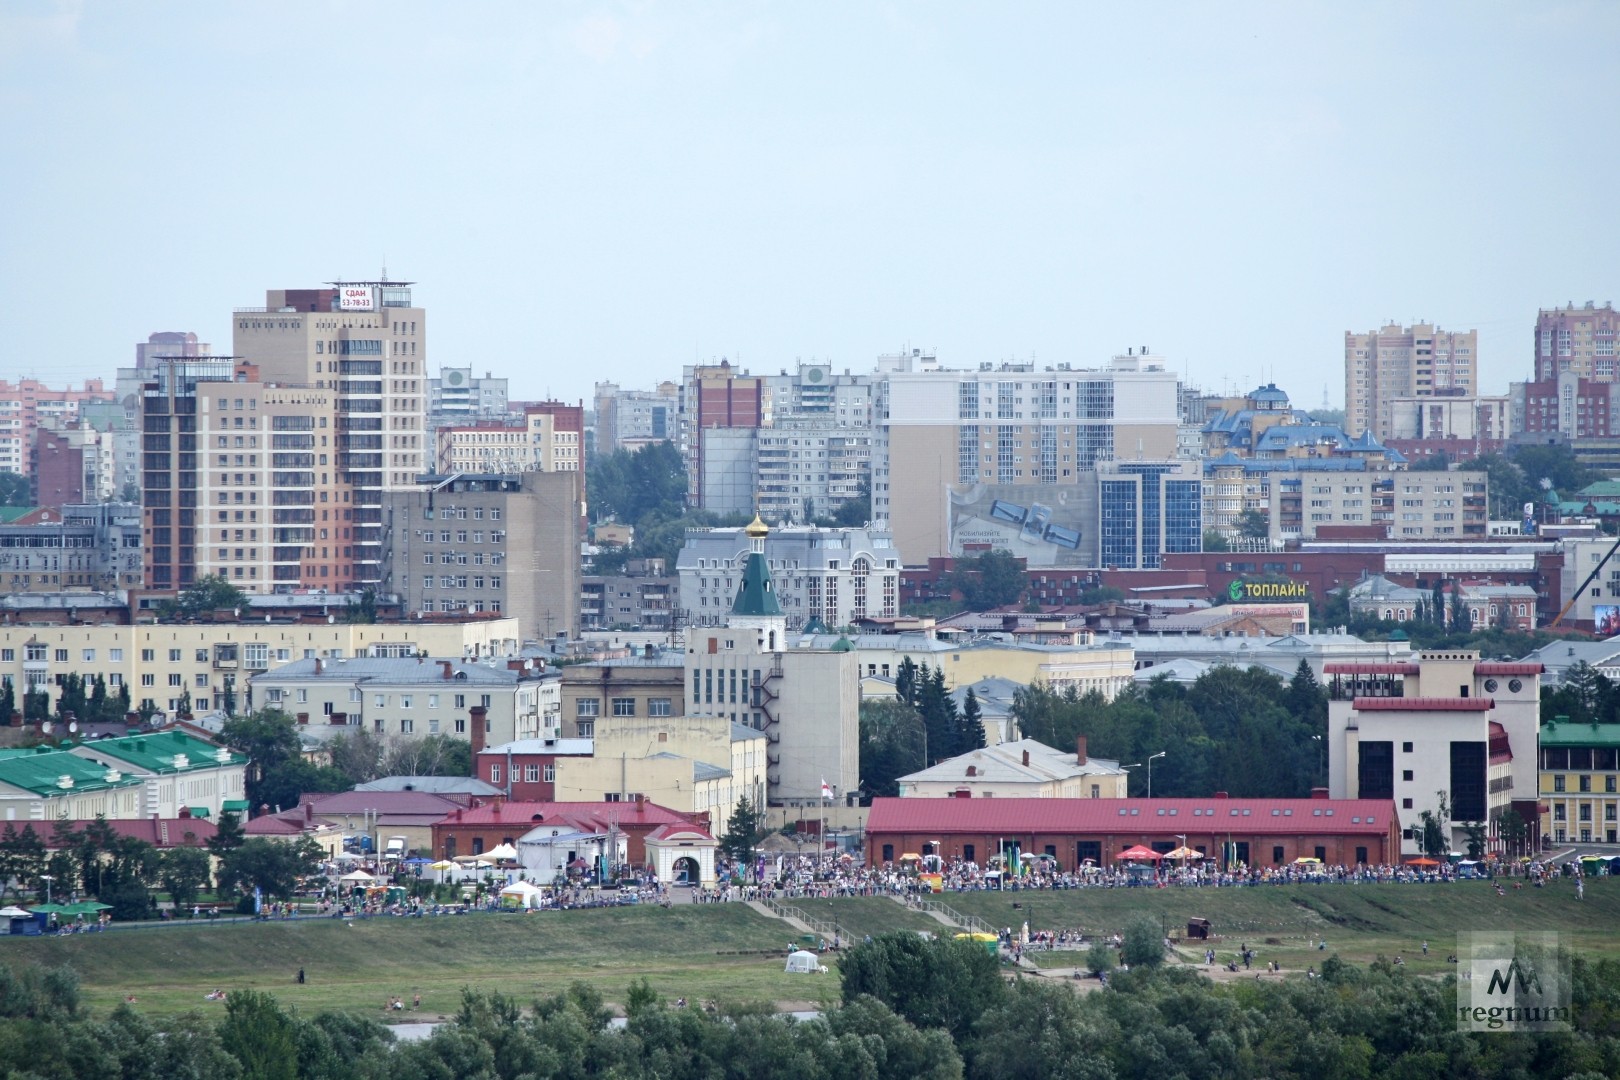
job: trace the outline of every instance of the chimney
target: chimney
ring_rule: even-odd
[[[306,823],[311,823],[313,820],[313,803],[306,801],[304,804],[304,811],[305,809],[304,819]]]
[[[450,680],[453,676],[453,665],[451,661],[447,660],[441,660],[440,663],[442,680]]]
[[[498,796],[493,799],[491,804],[492,810],[492,816],[496,818],[500,817],[502,807],[504,800]]]
[[[1079,734],[1076,738],[1076,748],[1077,764],[1083,766],[1088,763],[1087,748],[1087,737]]]
[[[476,769],[477,756],[485,749],[487,722],[487,708],[482,705],[476,705],[469,708],[470,726],[471,755]]]
[[[1327,800],[1330,796],[1328,787],[1312,787],[1310,797],[1313,799]]]
[[[1022,752],[1022,763],[1024,767],[1028,767],[1030,763],[1029,751],[1027,749]]]
[[[323,673],[323,661],[320,657],[316,657],[314,663],[314,674],[318,676]]]
[[[458,821],[462,819],[463,809],[458,806],[453,813],[454,819]]]
[[[638,793],[635,798],[638,813],[643,812],[645,805],[645,797],[643,793]]]

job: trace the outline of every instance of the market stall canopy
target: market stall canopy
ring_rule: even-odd
[[[1320,865],[1322,860],[1312,857],[1302,856],[1293,861],[1297,865]]]
[[[0,918],[11,919],[32,918],[31,913],[16,906],[12,905],[4,908],[0,908]]]
[[[499,861],[506,860],[517,860],[518,852],[514,846],[508,843],[503,843],[484,853],[483,858]]]
[[[441,860],[430,864],[429,868],[433,870],[442,871],[457,868],[457,863],[447,860]]]
[[[354,883],[369,883],[376,880],[372,875],[360,870],[355,870],[339,878],[340,881]]]
[[[1439,865],[1438,861],[1428,858],[1420,857],[1406,860],[1405,865],[1416,867],[1435,867]]]
[[[1176,860],[1182,860],[1204,858],[1204,853],[1186,846],[1181,846],[1165,854],[1165,858]]]
[[[1141,845],[1137,845],[1122,851],[1117,858],[1123,861],[1133,861],[1146,860],[1157,861],[1163,858],[1161,854]]]

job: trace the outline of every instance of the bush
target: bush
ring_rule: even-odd
[[[1086,966],[1093,975],[1099,975],[1113,969],[1115,965],[1114,949],[1105,938],[1098,936],[1092,943],[1087,953]]]
[[[1125,963],[1132,969],[1140,967],[1156,967],[1163,963],[1165,952],[1162,928],[1151,916],[1144,914],[1134,917],[1124,930],[1122,951]]]

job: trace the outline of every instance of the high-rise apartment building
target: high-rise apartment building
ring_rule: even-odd
[[[1536,381],[1547,382],[1565,374],[1607,382],[1616,380],[1616,340],[1620,333],[1620,318],[1611,301],[1599,308],[1592,300],[1579,307],[1572,302],[1565,307],[1539,310],[1534,332]]]
[[[615,382],[596,382],[594,396],[596,453],[606,455],[622,450],[634,450],[646,444],[680,439],[680,386],[666,380],[651,391],[623,389]]]
[[[1345,333],[1345,431],[1354,437],[1370,430],[1380,441],[1393,437],[1390,400],[1401,397],[1471,396],[1477,393],[1478,331],[1447,332],[1432,324],[1416,324],[1407,328],[1391,323],[1372,333]]]
[[[299,587],[341,590],[361,580],[355,567],[361,556],[350,489],[338,471],[337,389],[265,383],[255,365],[226,356],[159,361],[143,393],[142,444],[147,586],[155,590],[180,590],[204,575],[220,575],[249,592],[289,591]]]
[[[438,428],[435,432],[437,471],[442,474],[461,472],[526,472],[581,471],[583,467],[584,412],[582,404],[571,406],[557,401],[524,405],[521,413],[508,413],[506,417]]]
[[[87,403],[112,400],[113,394],[106,389],[100,379],[86,380],[83,390],[54,389],[36,378],[23,378],[14,383],[0,377],[0,467],[24,475],[32,475],[34,460],[33,454],[38,430],[42,427],[59,428],[78,418],[82,407]]]
[[[233,319],[234,353],[256,365],[265,383],[304,387],[331,394],[333,405],[330,463],[341,501],[333,511],[342,515],[333,525],[348,535],[331,539],[352,550],[352,584],[363,585],[380,582],[385,545],[383,503],[387,493],[410,489],[432,463],[433,450],[426,428],[427,392],[426,312],[413,304],[410,281],[334,282],[323,288],[267,290],[265,306],[237,309]]]
[[[1099,370],[1075,369],[1066,364],[1038,372],[1032,364],[981,365],[978,371],[938,370],[927,364],[916,370],[895,370],[881,376],[876,388],[872,477],[873,517],[893,528],[895,545],[913,566],[937,556],[959,555],[988,546],[1005,547],[1037,566],[1086,561],[1096,550],[1097,464],[1103,461],[1163,463],[1176,456],[1180,425],[1178,381],[1160,358],[1132,351]]]
[[[199,340],[195,332],[168,331],[151,333],[146,342],[136,343],[136,370],[144,372],[154,369],[160,360],[169,359],[206,357],[213,354],[209,344]]]
[[[479,420],[503,418],[508,409],[508,380],[487,372],[482,378],[476,376],[470,367],[445,367],[441,368],[438,376],[427,380],[429,424],[432,428],[468,423]]]
[[[740,372],[723,359],[716,365],[689,365],[684,370],[680,396],[680,443],[687,468],[689,506],[700,509],[713,509],[706,485],[713,484],[718,466],[704,459],[712,454],[737,458],[744,452],[737,448],[749,442],[747,436],[738,437],[734,429],[756,429],[766,424],[765,407],[767,396],[763,379]]]

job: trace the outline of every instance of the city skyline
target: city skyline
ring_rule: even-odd
[[[1604,54],[1620,12],[1601,4],[1383,6],[1344,11],[1267,5],[1122,13],[1039,4],[987,19],[970,7],[902,5],[801,10],[738,4],[483,9],[477,21],[427,5],[398,4],[385,20],[361,21],[347,4],[291,4],[271,23],[245,5],[151,12],[33,0],[0,13],[0,134],[28,166],[0,177],[5,261],[7,376],[109,377],[153,330],[189,330],[223,343],[230,307],[256,303],[263,291],[380,274],[413,281],[436,326],[435,362],[510,376],[514,399],[589,400],[595,378],[648,388],[690,363],[726,357],[760,375],[815,358],[857,372],[906,345],[935,349],[947,367],[1005,360],[1098,367],[1126,347],[1147,345],[1197,386],[1238,391],[1274,378],[1302,407],[1342,403],[1342,334],[1391,322],[1480,331],[1479,392],[1499,394],[1530,373],[1538,309],[1618,298],[1603,231],[1574,225],[1596,209],[1620,151],[1601,131],[1601,102],[1620,97],[1620,73]],[[1592,114],[1600,127],[1581,122],[1548,153],[1556,123]]]

